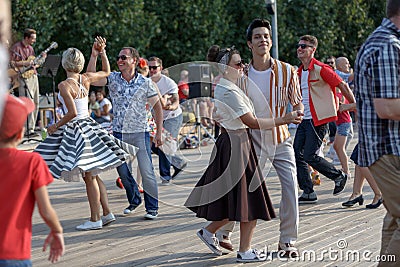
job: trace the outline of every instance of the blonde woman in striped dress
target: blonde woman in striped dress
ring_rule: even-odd
[[[87,103],[90,84],[108,76],[110,72],[110,66],[105,52],[106,40],[101,37],[97,37],[92,48],[92,54],[101,53],[102,70],[97,72],[88,72],[81,74],[84,64],[84,56],[77,48],[69,48],[62,55],[62,65],[68,77],[58,85],[59,92],[58,97],[66,114],[63,118],[48,128],[48,137],[36,148],[36,152],[40,153],[48,165],[53,176],[66,181],[79,181],[82,176],[85,183],[91,213],[90,220],[76,227],[77,230],[94,230],[115,221],[115,217],[110,211],[108,204],[108,199],[105,185],[98,175],[101,172],[121,165],[128,158],[135,153],[135,147],[122,142],[110,135],[89,116]],[[103,209],[103,217],[100,213],[100,204]]]

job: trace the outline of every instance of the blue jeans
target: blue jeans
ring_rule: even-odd
[[[328,130],[328,125],[326,124],[315,126],[314,127],[312,119],[306,119],[301,122],[297,129],[293,145],[295,153],[298,183],[300,188],[307,194],[314,192],[313,188],[313,184],[310,177],[307,164],[308,164],[323,175],[334,181],[341,176],[342,172],[338,170],[330,163],[322,157],[318,156],[317,152],[321,146],[322,141]]]
[[[31,267],[32,265],[32,264],[31,260],[1,260],[0,258],[0,267]]]
[[[143,183],[145,207],[147,212],[153,212],[158,210],[158,189],[157,182],[151,158],[150,140],[150,136],[148,132],[134,133],[125,133],[113,132],[115,137],[125,142],[135,146],[139,149],[136,155],[140,171],[143,178]],[[127,191],[128,200],[133,199],[129,203],[135,206],[139,205],[141,203],[141,199],[137,184],[129,170],[127,163],[125,163],[118,167],[117,170],[121,178],[122,182],[126,190],[125,182],[129,189]],[[128,196],[128,191],[133,197]]]
[[[167,155],[160,149],[153,144],[152,151],[159,156],[159,165],[160,175],[164,181],[165,180],[169,181],[171,178],[171,171],[170,173],[171,164],[175,169],[179,168],[180,169],[184,163],[183,159],[175,155]],[[181,113],[179,116],[164,121],[163,126],[167,131],[169,131],[174,138],[178,138],[179,131],[182,124],[183,117]]]

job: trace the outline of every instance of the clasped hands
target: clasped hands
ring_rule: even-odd
[[[97,56],[105,51],[106,43],[106,39],[100,36],[96,36],[93,45],[92,50],[92,54],[93,56]]]
[[[291,123],[296,124],[300,124],[302,120],[304,115],[303,111],[299,110],[298,110],[287,113],[284,117],[282,117],[285,124],[289,124]]]

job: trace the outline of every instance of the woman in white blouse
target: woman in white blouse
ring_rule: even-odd
[[[217,255],[223,255],[214,232],[230,221],[240,221],[240,243],[236,261],[243,262],[253,262],[266,260],[266,252],[251,248],[251,241],[257,219],[270,220],[276,217],[274,211],[257,158],[248,128],[261,129],[270,129],[276,126],[288,123],[301,121],[301,114],[297,112],[288,113],[285,117],[279,118],[258,119],[254,115],[254,109],[250,100],[237,84],[243,74],[243,63],[238,51],[233,47],[219,51],[214,60],[217,64],[222,76],[214,92],[216,110],[214,119],[221,125],[221,134],[218,138],[212,155],[210,164],[186,201],[185,206],[196,213],[197,217],[204,218],[212,222],[197,232],[198,237]]]

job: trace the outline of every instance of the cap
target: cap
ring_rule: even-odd
[[[11,95],[7,95],[7,100],[6,98],[2,119],[0,126],[0,139],[6,139],[11,137],[19,132],[23,127],[27,119],[28,114],[32,112],[35,108],[33,101],[26,97],[20,97],[18,98]]]

